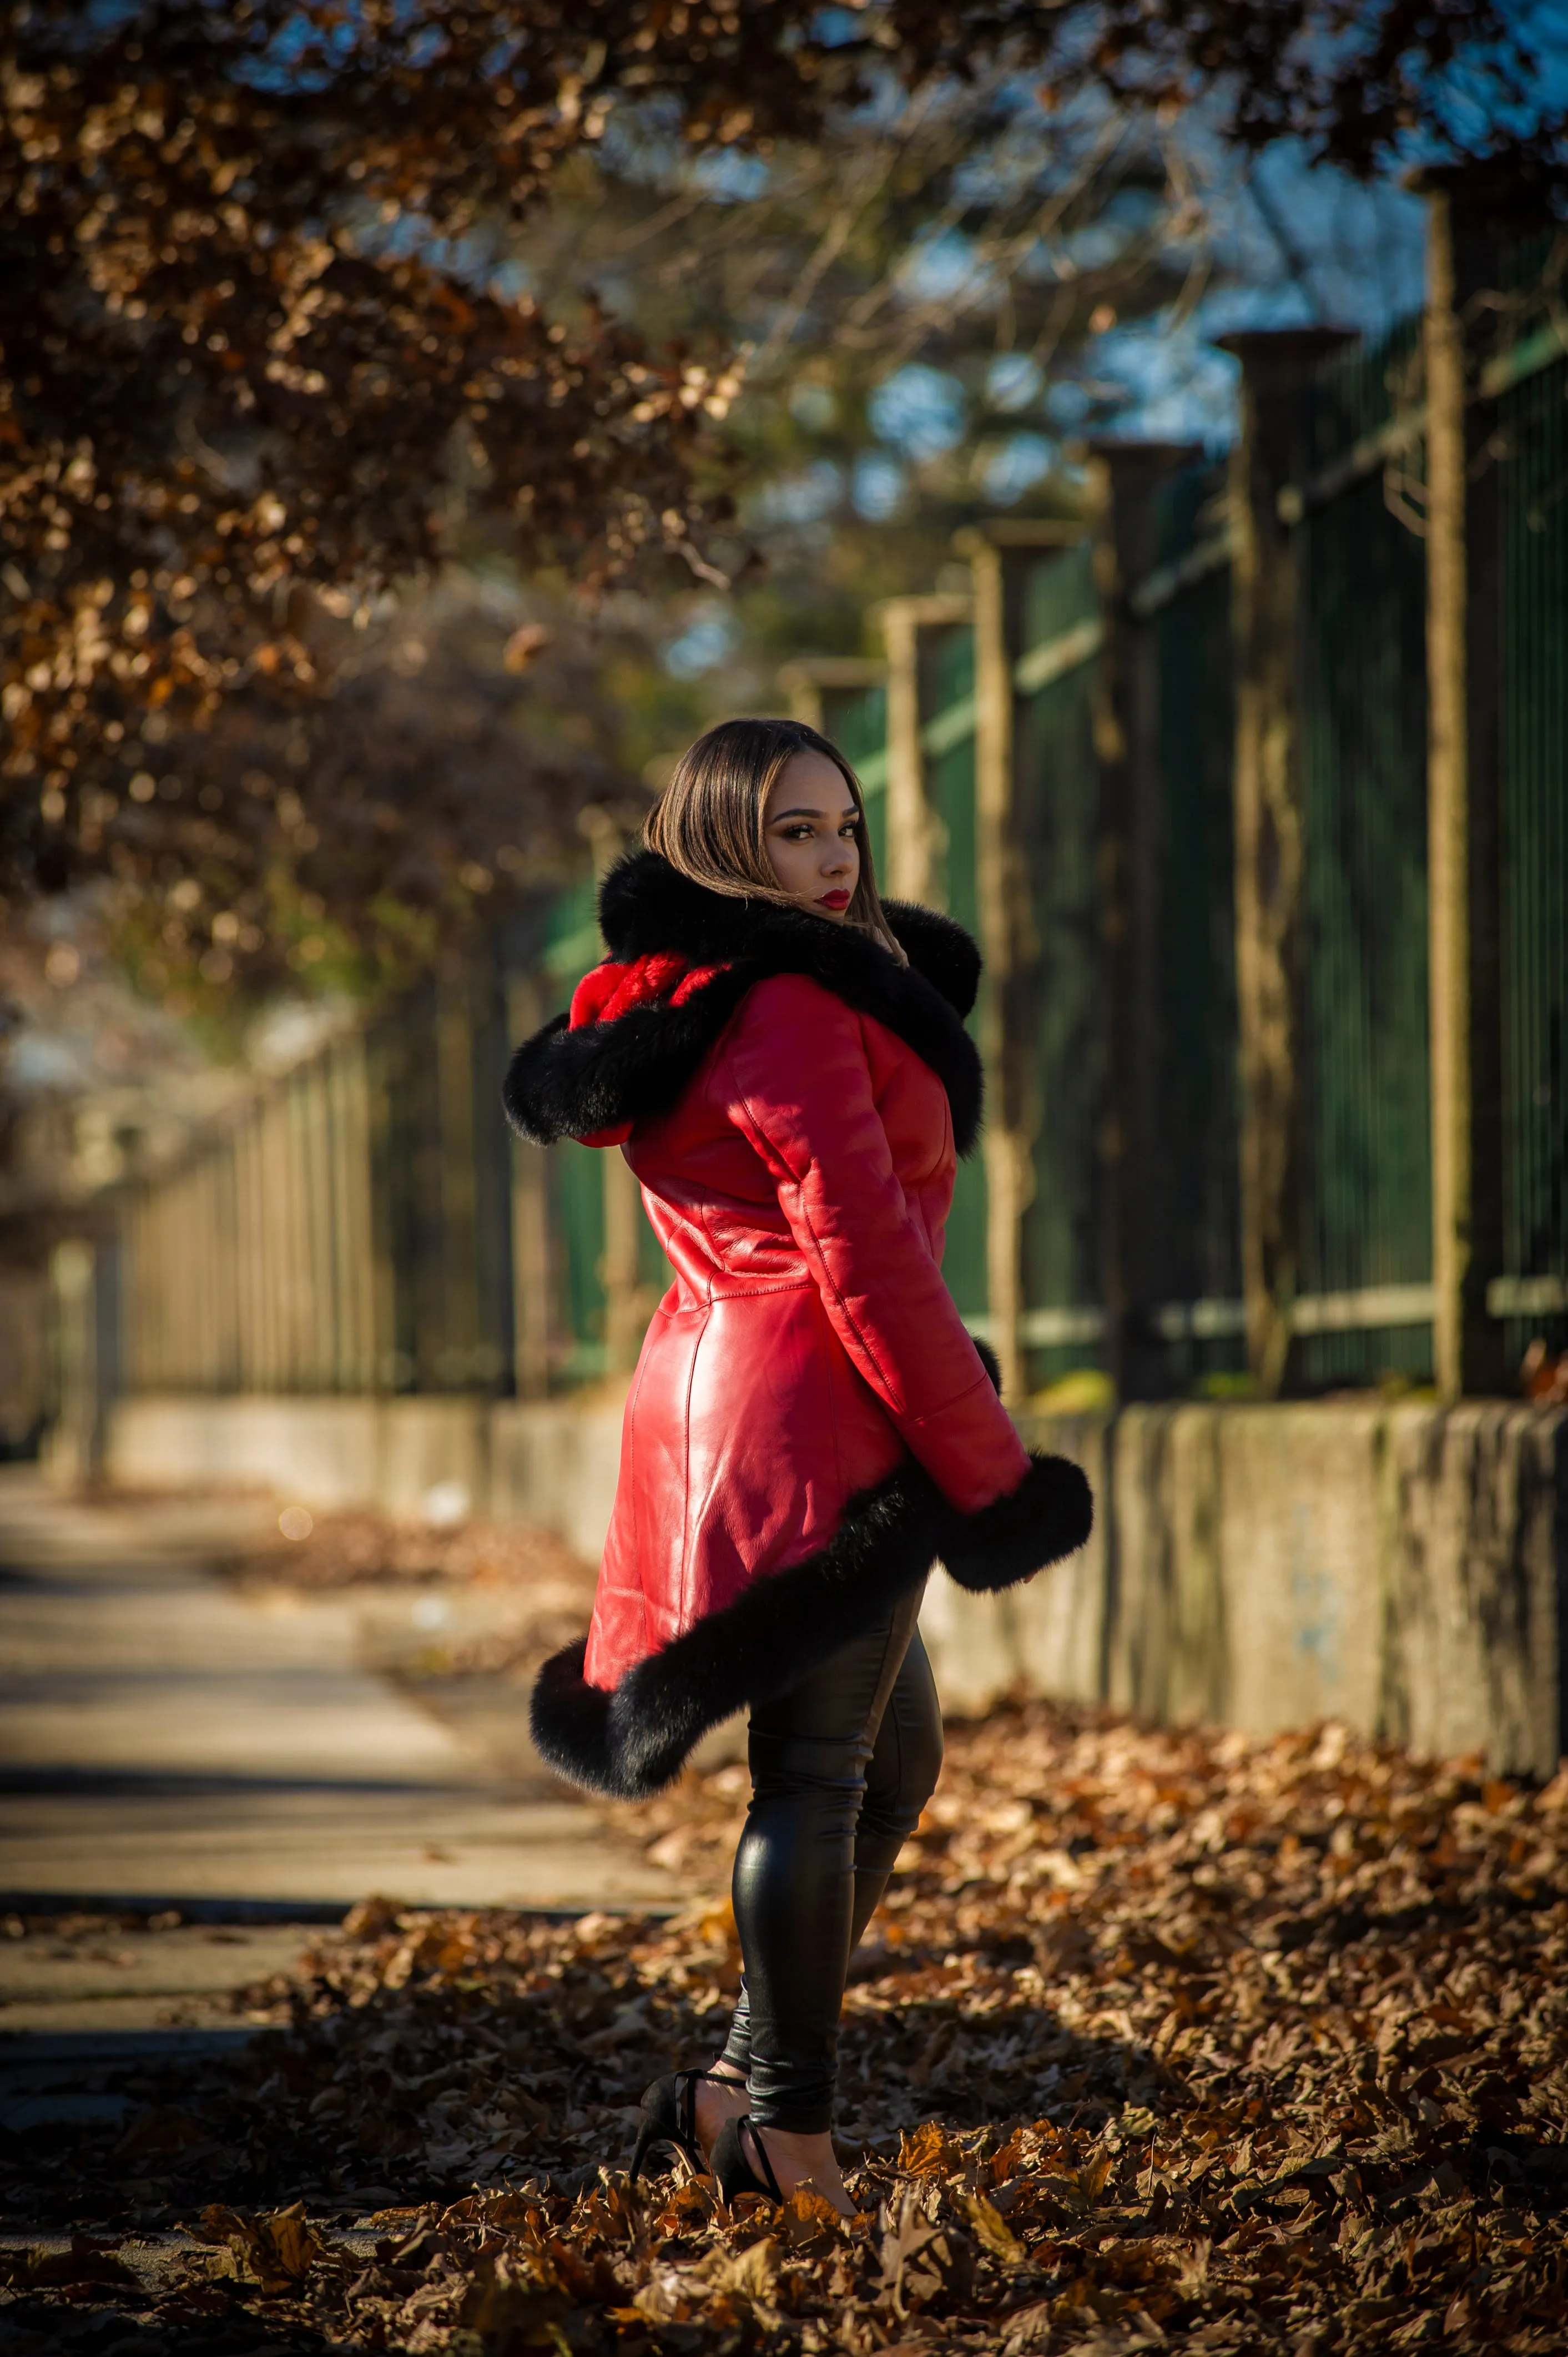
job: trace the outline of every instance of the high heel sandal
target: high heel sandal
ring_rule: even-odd
[[[745,2116],[727,2121],[715,2140],[708,2164],[726,2204],[742,2192],[757,2193],[781,2204],[784,2198],[760,2132]],[[761,2162],[764,2177],[758,2177],[747,2158],[742,2130],[749,2130],[749,2145]]]
[[[695,2092],[700,2083],[745,2087],[746,2080],[725,2072],[690,2069],[661,2077],[648,2086],[640,2100],[640,2120],[630,2169],[633,2179],[641,2177],[647,2154],[656,2146],[666,2145],[680,2152],[696,2173],[703,2173],[704,2164],[695,2124]]]

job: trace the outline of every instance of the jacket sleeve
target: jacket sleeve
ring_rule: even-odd
[[[779,976],[757,986],[740,1013],[715,1071],[732,1118],[763,1159],[778,1188],[780,1208],[820,1289],[828,1316],[855,1367],[880,1399],[909,1448],[953,1505],[972,1512],[1019,1484],[1031,1464],[960,1318],[920,1225],[907,1203],[875,1102],[859,1019],[840,999],[801,976]]]

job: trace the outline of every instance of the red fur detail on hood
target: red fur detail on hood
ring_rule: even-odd
[[[575,1030],[597,1022],[610,1022],[639,1004],[668,997],[671,1005],[681,1006],[698,989],[725,969],[720,964],[693,967],[679,951],[660,951],[645,954],[628,963],[606,961],[585,975],[575,989],[571,1003],[568,1028]]]
[[[606,960],[581,979],[571,999],[568,1029],[577,1030],[597,1023],[608,1023],[639,1005],[662,998],[677,1007],[725,969],[724,965],[693,966],[677,951],[650,952],[628,963]],[[628,1122],[584,1135],[578,1143],[605,1147],[624,1144],[634,1126]]]

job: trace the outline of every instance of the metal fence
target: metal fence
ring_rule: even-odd
[[[510,1258],[511,1172],[493,1080],[506,1036],[496,965],[483,961],[410,994],[390,1015],[365,1029],[352,1028],[261,1091],[239,1115],[207,1134],[182,1167],[130,1190],[122,1212],[120,1383],[132,1391],[271,1392],[467,1391],[510,1381],[514,1356]]]
[[[1225,475],[1197,465],[1177,474],[1155,495],[1155,565],[1107,607],[1091,545],[1019,565],[1012,817],[1029,886],[1026,1140],[1033,1183],[1022,1234],[1023,1339],[1029,1384],[1106,1358],[1107,1131],[1144,1140],[1157,1167],[1138,1176],[1132,1313],[1139,1390],[1227,1389],[1245,1363],[1239,1241],[1230,548]],[[1307,1391],[1433,1373],[1426,606],[1417,321],[1376,345],[1326,358],[1303,383],[1305,478],[1279,500],[1295,545],[1302,832],[1301,1263],[1292,1383]],[[1514,1361],[1530,1335],[1568,1343],[1568,361],[1554,325],[1491,366],[1498,418],[1476,470],[1495,508],[1500,554],[1495,678],[1474,651],[1475,700],[1496,697],[1496,772],[1479,754],[1476,792],[1496,797],[1501,1106],[1492,1146],[1504,1176],[1502,1264],[1487,1292]],[[944,630],[919,670],[927,791],[940,821],[931,896],[973,921],[973,836],[972,663],[962,626]],[[1127,669],[1154,676],[1154,790],[1139,806],[1134,878],[1117,918],[1096,694],[1112,627]],[[1145,1014],[1120,1072],[1111,1039],[1111,920],[1136,926]],[[954,1206],[955,1291],[971,1310],[983,1201],[976,1189]],[[1474,565],[1485,603],[1485,550]]]
[[[1142,588],[1141,618],[1157,640],[1157,774],[1163,787],[1154,853],[1158,864],[1155,1044],[1151,1076],[1163,1181],[1155,1226],[1160,1303],[1232,1304],[1240,1293],[1231,768],[1235,724],[1230,621],[1231,584],[1223,519],[1224,477],[1199,467],[1181,474],[1158,499],[1158,578]],[[1156,1324],[1168,1381],[1181,1386],[1239,1369],[1243,1358],[1233,1316],[1166,1315]]]
[[[1016,591],[1022,651],[1015,664],[1015,843],[1029,883],[1030,920],[1012,1017],[1027,1041],[1020,1075],[1020,1110],[1031,1140],[1031,1178],[1022,1215],[1023,1337],[1034,1379],[1042,1382],[1077,1363],[1098,1337],[1100,1241],[1096,1182],[1096,1135],[1104,1094],[1106,1053],[1096,915],[1098,770],[1094,740],[1094,668],[1101,634],[1088,544],[1060,555],[1022,557]]]
[[[1384,1372],[1431,1372],[1431,1182],[1426,860],[1425,569],[1423,544],[1383,464],[1307,502],[1301,519],[1303,779],[1305,916],[1304,1290],[1325,1322],[1303,1337],[1303,1374],[1310,1383],[1360,1382]],[[1326,360],[1311,385],[1309,452],[1315,476],[1340,484],[1352,453],[1369,445],[1394,414],[1393,388],[1409,378],[1413,330],[1402,326],[1384,344]]]
[[[1014,1319],[1018,1369],[1030,1393],[1077,1369],[1106,1368],[1144,1395],[1234,1390],[1246,1382],[1238,924],[1238,470],[1133,453],[1097,455],[1103,500],[1077,541],[1060,526],[998,528],[983,553],[1001,571],[1008,774],[987,786],[983,599],[910,597],[883,609],[887,663],[825,658],[791,667],[792,708],[823,726],[860,770],[884,888],[908,882],[983,935],[997,977],[973,1027],[1007,1068],[992,1073],[993,1124],[1010,1125],[1026,1175],[1010,1211],[997,1192],[995,1157],[963,1166],[950,1226],[947,1270],[959,1308],[982,1329]],[[126,1377],[134,1388],[551,1390],[623,1372],[667,1273],[621,1157],[564,1144],[542,1155],[505,1142],[495,1101],[506,1042],[560,1007],[599,950],[587,875],[500,936],[466,974],[427,985],[363,1035],[341,1039],[126,1208]],[[1305,1391],[1432,1374],[1434,1300],[1428,885],[1427,590],[1419,322],[1371,347],[1338,350],[1303,368],[1290,393],[1296,471],[1275,500],[1294,592],[1291,701],[1300,835],[1297,1280],[1289,1383]],[[1493,1039],[1502,1210],[1487,1302],[1514,1361],[1533,1333],[1568,1345],[1568,341],[1557,328],[1555,255],[1539,243],[1508,261],[1515,326],[1481,372],[1487,431],[1475,463],[1475,786],[1495,822],[1496,988]],[[1008,909],[988,903],[986,791],[1004,798]],[[1016,1301],[995,1297],[1013,1250]]]
[[[1505,1142],[1503,1215],[1509,1344],[1516,1353],[1553,1307],[1561,1314],[1568,1259],[1568,804],[1564,778],[1568,742],[1568,364],[1558,336],[1561,256],[1527,249],[1512,257],[1516,290],[1541,282],[1549,317],[1530,338],[1535,356],[1556,355],[1509,384],[1498,401],[1500,571],[1501,1052]],[[1567,1339],[1560,1314],[1549,1330],[1559,1344]]]

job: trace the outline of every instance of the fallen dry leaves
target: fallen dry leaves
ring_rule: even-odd
[[[943,1783],[857,1967],[845,2008],[842,2119],[863,2216],[845,2229],[816,2201],[725,2206],[677,2173],[639,2189],[623,2176],[637,2093],[654,2072],[712,2051],[736,1981],[732,1928],[721,1902],[668,1922],[420,1911],[369,1901],[286,1982],[253,1995],[280,2022],[239,2061],[142,2078],[158,2131],[59,2131],[31,2151],[11,2204],[73,2246],[15,2254],[0,2350],[41,2353],[64,2307],[139,2319],[171,2349],[366,2349],[503,2357],[528,2351],[724,2357],[752,2352],[1256,2352],[1561,2351],[1568,2344],[1568,1773],[1533,1792],[1463,1763],[1431,1768],[1331,1729],[1273,1741],[1157,1730],[1029,1705],[952,1730]],[[730,1836],[745,1779],[727,1768],[687,1784],[637,1821],[703,1879]],[[179,2219],[189,2232],[137,2304],[112,2271],[130,2233]]]
[[[535,1524],[467,1517],[447,1523],[413,1515],[398,1517],[360,1507],[312,1512],[296,1507],[284,1510],[277,1538],[242,1556],[233,1567],[242,1580],[325,1593],[362,1585],[434,1581],[534,1590],[542,1583],[564,1590],[576,1606],[591,1603],[596,1573],[553,1534]]]
[[[396,1668],[408,1678],[479,1674],[508,1678],[526,1690],[547,1656],[580,1635],[591,1608],[597,1573],[558,1537],[535,1523],[465,1517],[452,1523],[358,1508],[314,1512],[295,1507],[279,1516],[279,1535],[239,1556],[229,1567],[242,1587],[253,1591],[285,1589],[311,1597],[348,1594],[360,1598],[424,1587],[441,1598],[464,1591],[482,1593],[495,1611],[491,1625],[457,1639],[428,1637]]]

